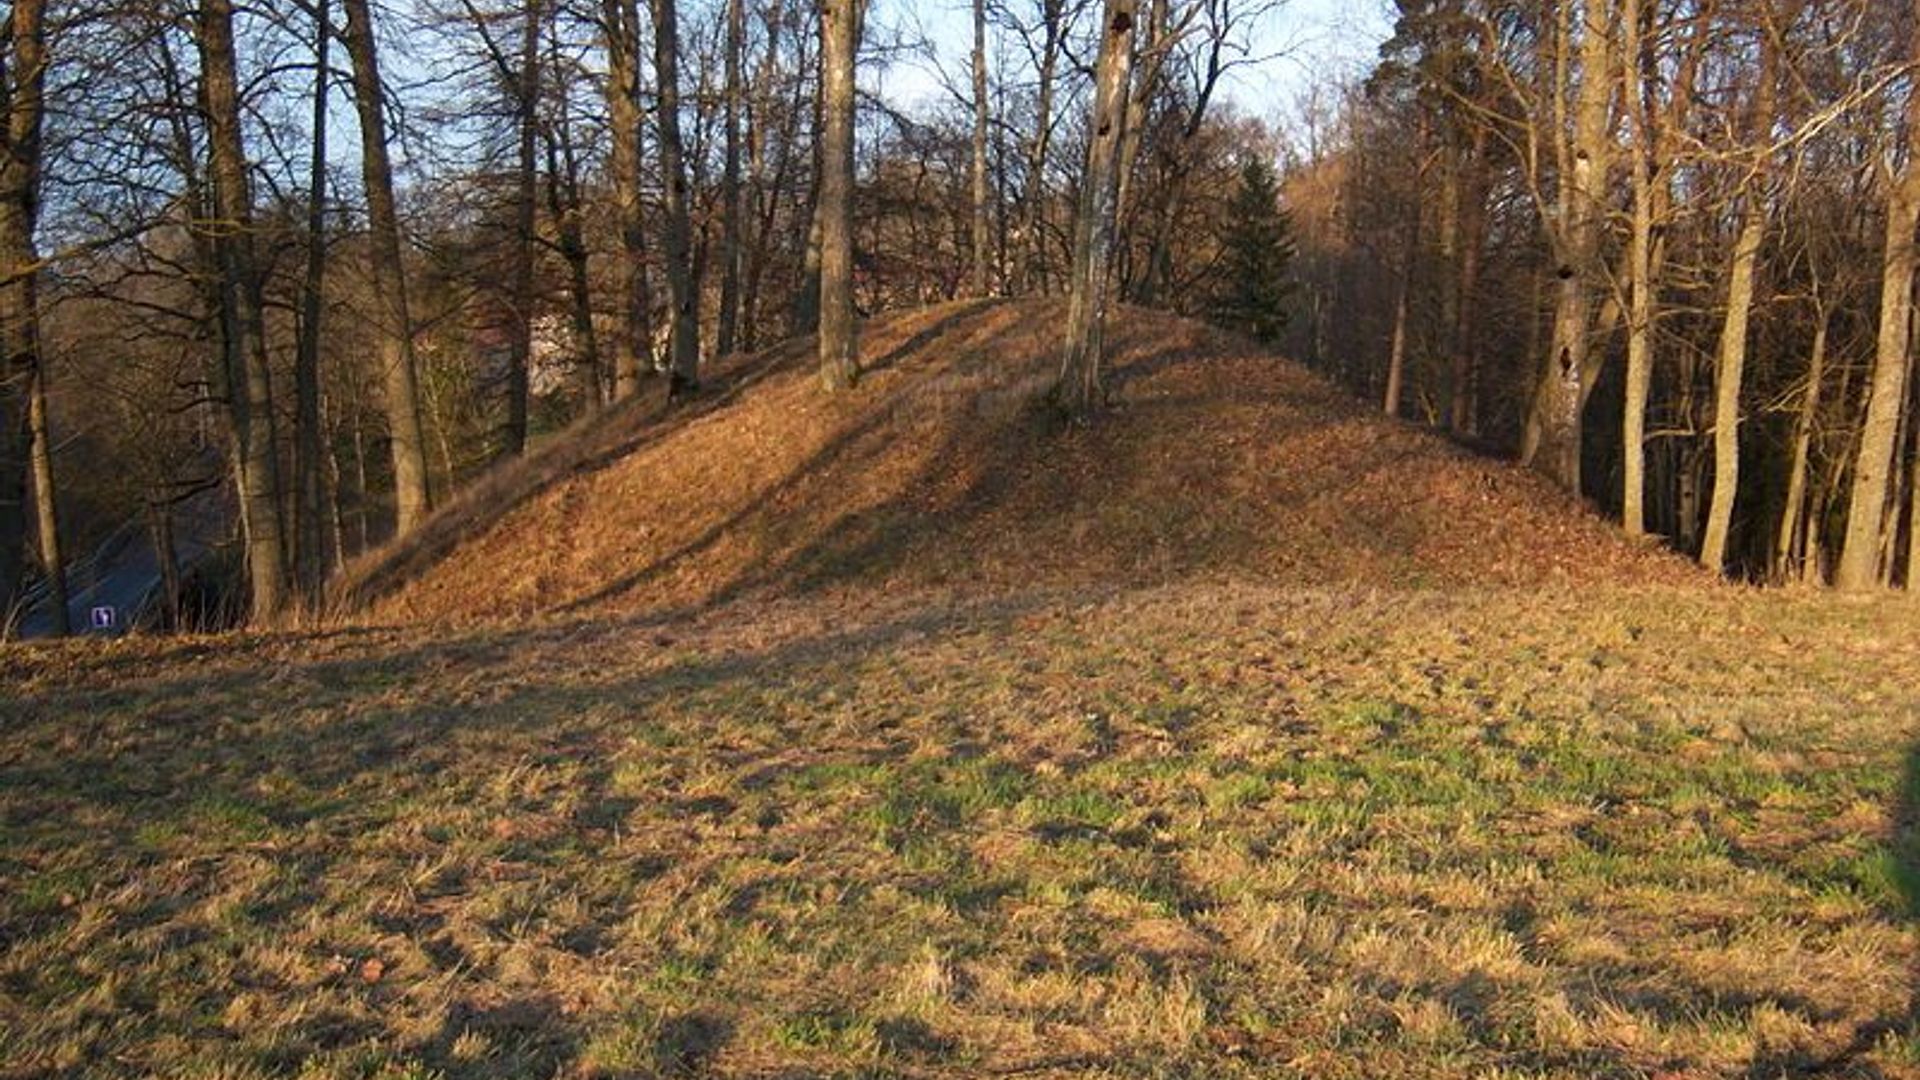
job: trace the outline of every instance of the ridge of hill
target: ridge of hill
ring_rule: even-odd
[[[1088,427],[1067,427],[1038,404],[1055,371],[1062,301],[964,301],[878,317],[862,328],[862,384],[843,396],[818,391],[805,338],[718,367],[711,394],[686,407],[633,404],[606,411],[465,492],[415,535],[351,567],[344,588],[376,619],[456,621],[560,612],[682,610],[740,597],[835,591],[967,590],[1159,583],[1191,576],[1248,576],[1268,582],[1413,587],[1676,583],[1699,578],[1687,562],[1626,537],[1583,505],[1522,468],[1476,455],[1414,425],[1381,417],[1321,376],[1235,336],[1177,316],[1120,306],[1106,327],[1114,408]]]

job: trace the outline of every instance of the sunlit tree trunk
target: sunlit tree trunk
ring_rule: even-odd
[[[395,488],[397,535],[405,535],[418,526],[431,508],[429,481],[420,413],[417,368],[385,122],[382,85],[368,0],[344,0],[347,19],[347,42],[352,61],[356,108],[360,120],[362,173],[368,206],[371,276],[379,312],[375,353],[385,397]]]
[[[677,0],[653,0],[655,64],[659,104],[657,117],[662,171],[664,256],[670,302],[670,395],[685,394],[697,388],[699,357],[698,295],[693,273],[688,202],[688,185],[679,118]]]
[[[1844,541],[1835,575],[1835,586],[1856,591],[1873,588],[1884,580],[1879,555],[1883,533],[1889,526],[1887,511],[1910,366],[1912,300],[1916,263],[1915,231],[1920,225],[1920,152],[1910,149],[1901,171],[1892,181],[1888,190],[1886,230],[1882,261],[1882,287],[1875,361],[1866,394],[1866,410],[1855,466]],[[1908,147],[1920,149],[1920,87],[1909,88],[1903,120]],[[1914,25],[1910,58],[1920,63],[1920,23]]]
[[[1613,90],[1611,5],[1604,0],[1568,0],[1557,49],[1564,72],[1568,32],[1576,22],[1580,32],[1578,89],[1572,124],[1572,141],[1564,158],[1553,237],[1558,279],[1550,347],[1542,369],[1523,450],[1523,460],[1547,474],[1564,489],[1577,495],[1581,489],[1581,416],[1593,318],[1594,283],[1600,276],[1599,262],[1611,144],[1609,118]],[[1555,95],[1565,94],[1565,79],[1561,79]]]
[[[973,114],[971,177],[971,227],[970,290],[975,297],[988,295],[991,288],[989,276],[990,244],[990,203],[988,173],[988,153],[989,115],[985,0],[972,0],[973,48],[971,59]]]
[[[820,174],[816,222],[819,233],[819,367],[822,386],[833,392],[851,387],[857,378],[857,333],[853,305],[851,212],[855,76],[859,18],[856,0],[824,0],[820,8],[821,32],[821,95]]]
[[[620,247],[615,276],[616,311],[613,344],[614,398],[621,401],[637,394],[648,347],[647,315],[643,271],[645,241],[639,178],[641,117],[638,102],[638,10],[636,0],[602,0],[603,43],[609,65],[604,87],[609,119],[609,182]]]
[[[1775,542],[1774,576],[1777,581],[1796,580],[1798,568],[1805,554],[1807,494],[1806,483],[1813,433],[1821,403],[1828,344],[1828,315],[1824,303],[1816,300],[1816,312],[1806,385],[1796,417],[1783,513]]]
[[[235,382],[229,397],[239,449],[238,462],[253,620],[264,623],[284,606],[286,576],[275,419],[262,314],[261,287],[255,263],[249,165],[243,143],[233,41],[231,0],[202,0],[198,12],[197,37],[201,60],[201,93],[207,116],[209,162],[217,227],[216,248],[220,265],[225,349]]]
[[[1101,26],[1088,147],[1077,214],[1065,343],[1061,374],[1054,393],[1057,404],[1071,417],[1085,418],[1103,403],[1102,347],[1107,298],[1107,279],[1113,239],[1119,145],[1122,138],[1134,50],[1135,0],[1106,0]]]

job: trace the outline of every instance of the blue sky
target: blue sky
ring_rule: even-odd
[[[1284,123],[1297,98],[1313,82],[1366,68],[1374,58],[1379,44],[1391,30],[1388,0],[1286,0],[1278,9],[1267,14],[1252,34],[1254,53],[1266,59],[1230,72],[1223,87],[1224,95],[1248,114]],[[963,74],[971,45],[970,0],[882,0],[877,14],[889,25],[910,26],[917,21],[940,52],[940,64],[954,74]],[[904,107],[939,92],[940,82],[930,65],[901,62],[886,70],[877,89]]]

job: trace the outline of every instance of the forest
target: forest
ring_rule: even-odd
[[[1855,0],[1398,0],[1376,63],[1352,79],[1329,73],[1263,115],[1221,90],[1238,69],[1270,62],[1260,30],[1288,17],[1278,0],[973,0],[970,49],[935,50],[898,11],[786,0],[311,1],[236,7],[226,0],[15,0],[4,22],[5,159],[0,162],[0,608],[11,620],[37,604],[66,624],[66,567],[117,541],[151,547],[157,585],[141,616],[151,626],[215,628],[322,604],[328,580],[503,462],[600,409],[638,395],[697,401],[708,364],[818,331],[822,393],[856,390],[859,318],[961,297],[1069,296],[1055,402],[1081,422],[1103,408],[1100,323],[1113,302],[1209,318],[1306,362],[1396,416],[1533,467],[1619,521],[1734,579],[1866,589],[1909,582],[1920,559],[1920,405],[1911,371],[1920,131],[1920,26],[1906,5]],[[908,111],[870,89],[899,65],[933,58],[941,90]]]

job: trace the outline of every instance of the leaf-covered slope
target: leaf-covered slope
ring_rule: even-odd
[[[729,390],[704,404],[670,413],[633,408],[607,415],[454,506],[415,543],[362,565],[350,584],[384,618],[458,619],[597,608],[672,610],[755,593],[1074,586],[1162,581],[1189,575],[1229,575],[1303,584],[1357,582],[1384,587],[1670,581],[1693,576],[1681,561],[1627,541],[1608,524],[1524,470],[1476,456],[1414,426],[1382,418],[1305,368],[1187,319],[1124,308],[1113,314],[1108,331],[1114,407],[1089,428],[1063,427],[1038,403],[1053,373],[1063,307],[1055,301],[955,303],[876,319],[863,329],[863,381],[852,394],[823,395],[800,342],[736,363]]]

